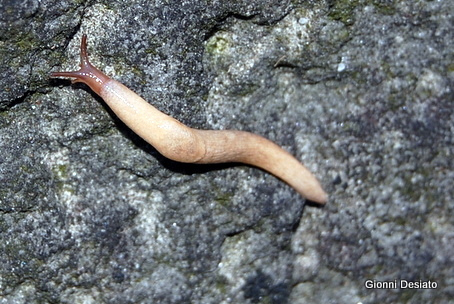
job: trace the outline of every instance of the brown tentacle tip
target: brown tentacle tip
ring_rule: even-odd
[[[73,78],[72,83],[81,82],[87,84],[95,93],[99,94],[102,87],[110,78],[91,64],[88,58],[87,45],[87,35],[83,33],[80,48],[80,68],[78,71],[62,72],[53,72],[49,75],[52,77],[58,77]]]

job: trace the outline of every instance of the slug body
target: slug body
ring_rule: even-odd
[[[93,91],[99,95],[119,118],[131,129],[160,152],[164,156],[177,162],[205,164],[214,163],[239,162],[249,164],[266,170],[295,188],[300,194],[309,200],[323,204],[327,202],[327,195],[316,178],[293,156],[272,142],[260,136],[248,132],[228,130],[199,130],[188,127],[175,119],[163,113],[151,105],[135,93],[122,84],[110,78],[96,68],[89,62],[87,54],[87,36],[82,35],[80,58],[81,56],[80,70],[72,72],[55,72],[50,75],[54,77],[63,77],[74,78],[73,82],[82,82],[87,84]]]

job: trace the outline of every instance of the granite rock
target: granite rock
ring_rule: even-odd
[[[0,80],[3,89],[0,93],[0,303],[447,303],[454,295],[454,190],[453,149],[454,116],[453,103],[454,60],[452,24],[454,9],[447,1],[200,1],[73,1],[31,0],[20,3],[5,0],[0,3]],[[167,160],[130,130],[87,87],[49,78],[49,71],[77,69],[81,33],[87,33],[90,57],[95,65],[136,92],[158,108],[194,128],[247,130],[270,138],[300,159],[321,181],[331,198],[325,207],[308,204],[294,190],[267,173],[251,167],[234,165],[185,165]],[[401,282],[435,282],[438,288],[367,288],[366,283]]]

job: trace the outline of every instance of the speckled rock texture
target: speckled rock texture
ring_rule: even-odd
[[[77,1],[0,1],[0,303],[419,303],[447,303],[454,298],[454,92],[454,7],[450,1],[309,1],[294,0],[176,1]],[[187,165],[169,161],[131,131],[87,87],[48,77],[50,71],[77,69],[81,33],[88,34],[90,58],[95,65],[136,92],[158,108],[194,128],[246,130],[263,135],[295,154],[321,181],[331,198],[325,207],[307,204],[292,188],[259,169],[238,165]],[[415,284],[432,288],[408,288],[402,280]]]

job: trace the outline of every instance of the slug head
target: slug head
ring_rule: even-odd
[[[87,35],[83,34],[81,41],[80,52],[80,70],[76,71],[66,72],[55,72],[51,73],[50,77],[58,77],[73,78],[72,83],[81,82],[87,84],[93,91],[99,95],[102,87],[109,79],[109,77],[92,65],[89,61],[87,51]]]

